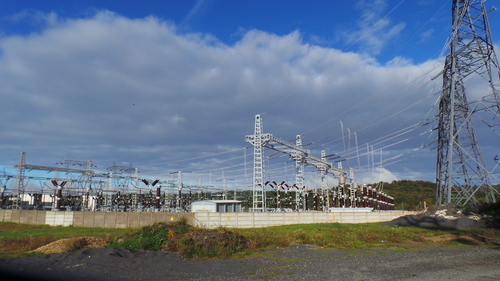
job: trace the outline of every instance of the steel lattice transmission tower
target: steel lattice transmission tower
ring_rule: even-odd
[[[436,204],[454,203],[460,206],[471,204],[476,205],[479,197],[488,202],[495,202],[495,190],[492,186],[493,175],[485,163],[474,125],[472,121],[485,123],[488,131],[495,130],[499,125],[492,123],[500,118],[499,101],[499,68],[498,61],[494,52],[487,15],[490,12],[485,9],[484,0],[453,0],[452,7],[452,32],[449,44],[450,52],[446,58],[444,69],[442,73],[443,83],[439,106],[438,127],[437,165],[436,180],[437,185]]]
[[[253,186],[253,205],[252,209],[254,212],[257,211],[265,212],[266,208],[264,174],[264,156],[263,147],[265,143],[269,141],[270,134],[264,134],[262,121],[260,115],[255,115],[255,122],[254,135],[247,137],[247,141],[252,143],[254,147],[254,153]]]

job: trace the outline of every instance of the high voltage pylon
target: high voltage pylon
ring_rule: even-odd
[[[493,174],[485,163],[474,125],[472,120],[484,122],[490,130],[495,130],[499,124],[492,123],[500,118],[499,97],[500,81],[498,61],[494,52],[487,15],[490,11],[485,10],[484,0],[453,0],[452,7],[452,32],[449,44],[450,52],[446,58],[445,65],[442,75],[443,80],[442,91],[439,105],[436,180],[437,185],[436,200],[437,205],[452,203],[462,206],[470,204],[476,205],[483,199],[487,202],[495,202],[495,196],[497,192],[492,186]]]

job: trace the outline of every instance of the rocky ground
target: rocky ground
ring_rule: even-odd
[[[419,227],[430,228],[461,229],[495,228],[500,229],[500,218],[481,214],[475,214],[473,213],[466,215],[456,208],[455,204],[447,204],[447,205],[429,210],[424,211],[421,215],[411,215],[400,217],[388,222],[383,222],[382,225],[393,226]]]

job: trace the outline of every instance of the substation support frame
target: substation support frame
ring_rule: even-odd
[[[182,173],[191,173],[188,171],[179,171],[172,173],[171,180],[152,180],[141,178],[138,169],[131,166],[120,166],[114,165],[108,168],[106,172],[100,173],[93,170],[91,161],[65,160],[59,163],[65,167],[56,167],[26,164],[26,153],[22,151],[18,165],[13,166],[17,171],[17,175],[8,175],[4,172],[0,174],[0,208],[25,209],[42,209],[80,211],[111,211],[158,212],[182,212],[189,211],[190,203],[197,197],[192,194],[193,186],[183,184]],[[32,170],[53,172],[57,174],[53,177],[28,176],[27,172]],[[40,181],[40,189],[27,188],[30,180]],[[223,197],[227,198],[227,182],[232,179],[223,178]],[[6,182],[12,178],[16,180],[12,189],[8,191]],[[195,187],[201,191],[212,186],[202,186],[200,181],[200,186]],[[147,183],[146,186],[141,186],[140,182]],[[172,178],[177,173],[177,181]],[[83,168],[72,168],[77,165]],[[63,178],[59,178],[60,174],[64,174]],[[208,192],[212,197],[214,192]],[[60,183],[62,179],[64,186]],[[29,196],[29,200],[25,199]]]
[[[255,126],[254,135],[246,135],[246,141],[252,144],[254,148],[254,162],[253,185],[253,212],[266,212],[265,198],[264,157],[263,148],[271,149],[289,155],[290,158],[296,162],[296,180],[297,194],[296,199],[297,209],[301,204],[300,200],[303,200],[302,193],[304,189],[304,165],[310,165],[315,166],[317,170],[322,171],[322,179],[325,178],[322,182],[322,189],[328,200],[328,188],[326,179],[326,175],[329,173],[337,177],[341,176],[348,177],[347,171],[333,166],[333,163],[326,160],[326,156],[323,151],[321,159],[311,155],[311,150],[303,148],[301,136],[297,136],[295,144],[277,137],[269,133],[264,133],[261,114],[255,116]],[[305,202],[302,202],[302,206],[305,206]]]

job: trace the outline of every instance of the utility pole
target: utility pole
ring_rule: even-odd
[[[485,163],[474,125],[472,119],[478,119],[484,121],[490,129],[499,125],[497,121],[500,117],[499,98],[499,68],[498,61],[494,52],[487,15],[490,11],[485,10],[484,0],[452,0],[452,31],[449,46],[450,52],[447,56],[442,74],[442,91],[439,105],[436,176],[436,205],[452,203],[462,206],[471,204],[475,207],[478,203],[478,195],[483,196],[486,202],[495,202],[495,190],[492,186],[490,180],[492,176]],[[482,81],[481,90],[482,96],[476,92],[472,92],[467,83]],[[489,123],[496,118],[497,124]]]

